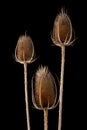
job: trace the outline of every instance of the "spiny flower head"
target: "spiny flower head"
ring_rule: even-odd
[[[35,77],[35,81],[34,85],[32,89],[32,100],[35,107],[35,108],[43,110],[45,108],[49,109],[53,109],[56,105],[57,99],[57,89],[55,81],[52,75],[48,69],[47,67],[43,67],[41,66],[37,71]]]
[[[17,42],[16,48],[15,51],[15,57],[16,61],[23,64],[24,62],[29,63],[31,63],[33,59],[34,55],[34,49],[33,42],[30,36],[27,36],[26,34],[21,36],[20,36]]]
[[[64,10],[63,8],[61,11],[56,17],[54,21],[53,31],[51,37],[54,44],[61,47],[63,45],[68,46],[73,43],[74,39],[72,42],[72,24],[70,18]]]

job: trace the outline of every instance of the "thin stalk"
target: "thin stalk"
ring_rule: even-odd
[[[27,86],[28,88],[27,75],[27,64],[28,63],[24,62],[24,80],[25,94],[25,98],[26,108],[26,112],[27,126],[27,130],[30,130],[30,120],[29,111],[28,98],[28,91]]]
[[[48,130],[48,110],[46,109],[44,109],[44,130]]]
[[[58,126],[58,130],[61,130],[62,126],[62,109],[63,103],[62,105],[63,101],[63,90],[64,76],[64,69],[65,55],[65,46],[62,46],[61,49],[61,69],[60,82],[60,86],[59,99],[59,113]]]

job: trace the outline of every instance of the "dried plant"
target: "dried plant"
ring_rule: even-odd
[[[34,61],[34,48],[32,38],[31,40],[30,36],[27,36],[26,34],[24,35],[19,37],[15,50],[15,57],[16,61],[24,65],[24,80],[25,92],[25,96],[26,110],[27,125],[27,129],[30,130],[30,119],[29,112],[29,108],[28,101],[29,103],[28,98],[28,90],[27,86],[28,88],[27,75],[27,63],[30,63]]]
[[[43,67],[41,66],[37,71],[35,76],[35,80],[32,80],[32,99],[34,107],[39,110],[43,110],[44,112],[44,130],[48,130],[48,110],[52,109],[56,107],[58,103],[57,102],[57,87],[54,79],[52,75],[48,69],[47,67]]]
[[[47,66],[42,66],[37,70],[35,75],[32,79],[32,101],[35,108],[39,110],[43,110],[44,116],[44,130],[48,130],[48,110],[53,109],[59,104],[58,124],[58,130],[61,130],[62,128],[62,117],[63,99],[63,93],[64,75],[65,56],[65,47],[71,45],[75,40],[73,37],[73,31],[72,24],[70,18],[63,8],[61,11],[56,17],[54,21],[53,31],[51,37],[53,43],[61,48],[61,66],[60,81],[59,100],[58,99],[57,92],[57,88],[55,80],[53,76],[49,70]],[[27,130],[30,130],[30,119],[29,110],[29,106],[28,101],[29,103],[28,96],[28,90],[27,71],[27,64],[32,62],[35,61],[34,56],[34,47],[33,42],[31,38],[25,34],[25,35],[19,37],[15,50],[15,60],[20,63],[23,64],[24,68],[24,80],[25,94],[26,112],[27,126]]]
[[[76,39],[72,40],[73,31],[72,33],[72,26],[71,21],[69,17],[66,12],[62,9],[60,13],[59,13],[55,19],[53,28],[53,32],[51,37],[54,44],[57,46],[61,47],[61,70],[60,81],[60,85],[59,100],[59,113],[58,126],[58,130],[61,130],[62,122],[62,109],[63,95],[63,91],[64,75],[64,70],[65,54],[65,46],[67,46],[71,45],[74,41]]]

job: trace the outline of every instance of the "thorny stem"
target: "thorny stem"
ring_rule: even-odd
[[[58,126],[58,130],[61,130],[62,126],[62,108],[63,104],[62,106],[63,100],[63,90],[64,76],[64,69],[65,55],[65,48],[64,44],[61,48],[61,71],[60,82],[60,86],[59,99],[59,113]]]
[[[28,100],[28,91],[27,86],[28,88],[27,77],[27,64],[28,63],[24,62],[24,80],[25,94],[25,98],[26,108],[26,112],[27,126],[27,130],[30,130],[30,118],[29,113]]]
[[[44,130],[48,130],[48,110],[46,109],[44,109]]]

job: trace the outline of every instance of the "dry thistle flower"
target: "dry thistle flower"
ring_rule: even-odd
[[[35,82],[34,86],[35,85],[32,89],[33,105],[34,103],[35,108],[42,110],[45,108],[49,109],[53,109],[55,107],[57,99],[57,89],[55,81],[52,75],[48,69],[47,67],[42,67],[42,66],[37,70],[35,78]]]
[[[43,67],[41,66],[37,71],[35,76],[35,80],[34,87],[33,86],[33,80],[32,83],[32,100],[34,105],[36,109],[43,110],[44,112],[44,130],[47,130],[48,128],[48,110],[51,109],[55,108],[56,107],[58,103],[57,102],[57,87],[54,79],[52,75],[48,69],[47,67]]]
[[[30,121],[29,108],[28,101],[29,103],[28,98],[28,89],[27,74],[27,63],[30,63],[34,61],[33,59],[34,57],[34,49],[33,42],[31,38],[25,34],[26,35],[24,35],[20,37],[19,38],[16,46],[15,53],[15,57],[16,61],[24,65],[24,81],[25,95],[26,110],[26,115],[27,125],[27,129],[30,130]]]
[[[15,55],[16,61],[23,64],[24,62],[29,63],[31,63],[33,61],[34,55],[34,48],[32,38],[31,40],[30,36],[24,35],[19,37],[15,51]]]
[[[63,45],[67,46],[71,45],[74,41],[76,39],[72,40],[72,24],[70,19],[68,15],[67,16],[67,12],[66,14],[63,8],[60,13],[56,16],[54,23],[53,32],[51,36],[52,40],[54,44],[61,47]]]
[[[61,69],[60,80],[60,84],[59,99],[59,108],[58,123],[58,130],[61,130],[62,126],[62,107],[63,105],[62,106],[63,98],[63,91],[64,75],[64,71],[65,55],[65,46],[68,46],[72,44],[75,40],[76,39],[72,40],[72,26],[71,21],[68,15],[67,16],[67,12],[66,14],[63,9],[62,9],[60,14],[58,14],[54,22],[53,33],[51,37],[54,44],[57,46],[61,47]]]

